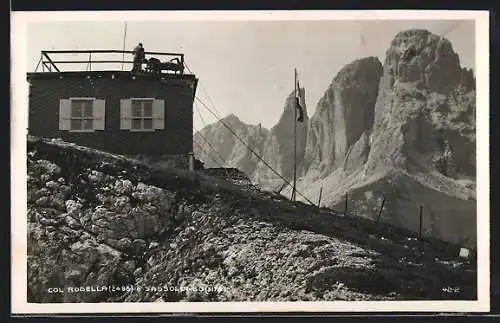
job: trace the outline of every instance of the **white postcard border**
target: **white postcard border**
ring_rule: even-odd
[[[11,292],[12,297],[11,310],[14,314],[44,313],[139,313],[200,312],[379,312],[488,312],[490,307],[490,268],[489,179],[489,11],[441,11],[399,10],[347,11],[211,11],[170,12],[160,11],[108,12],[11,12],[11,62],[11,92],[12,96],[11,111],[11,239],[12,265]],[[39,304],[27,303],[27,231],[26,146],[28,103],[28,88],[26,80],[27,66],[27,24],[33,22],[60,21],[156,21],[217,20],[236,21],[245,20],[375,20],[379,19],[404,20],[435,20],[470,19],[475,20],[476,44],[476,69],[477,103],[476,107],[477,125],[477,199],[478,301],[372,301],[346,302],[342,301],[328,302],[216,302],[134,303]]]

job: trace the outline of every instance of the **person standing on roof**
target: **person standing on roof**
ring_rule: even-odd
[[[138,46],[135,47],[133,51],[134,59],[132,72],[136,72],[142,71],[142,63],[144,62],[145,58],[145,52],[142,43],[139,43]]]

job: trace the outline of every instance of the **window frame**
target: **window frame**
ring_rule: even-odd
[[[151,97],[142,97],[140,98],[134,97],[129,98],[130,102],[130,129],[127,129],[131,132],[154,132],[155,130],[153,121],[154,117],[154,103],[156,99]],[[134,102],[139,101],[141,104],[141,117],[135,117],[133,114],[133,109]],[[144,107],[143,103],[149,101],[151,104],[151,116],[149,117],[144,116]],[[141,128],[134,128],[134,120],[141,120]],[[151,120],[151,128],[144,128],[144,120]]]
[[[70,105],[69,128],[69,132],[83,133],[90,132],[94,132],[96,131],[95,126],[95,104],[96,98],[92,97],[69,97]],[[91,102],[91,105],[92,117],[87,117],[83,116],[84,114],[82,109],[82,117],[77,117],[73,116],[73,101],[84,101]],[[72,121],[74,120],[81,120],[83,126],[83,120],[92,120],[92,127],[89,129],[73,129],[72,126]]]

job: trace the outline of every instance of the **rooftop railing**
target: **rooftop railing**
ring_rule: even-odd
[[[35,70],[36,73],[41,66],[42,72],[64,72],[62,65],[69,65],[82,66],[77,70],[82,71],[91,71],[96,68],[96,63],[99,67],[105,64],[112,65],[121,64],[121,70],[124,70],[124,65],[125,63],[129,66],[133,65],[133,56],[130,61],[125,59],[125,54],[133,55],[133,51],[115,50],[43,50]],[[146,59],[153,57],[157,58],[163,62],[177,60],[183,69],[184,67],[184,54],[175,53],[153,52],[145,52]],[[107,54],[113,54],[113,56],[122,55],[121,58],[113,59],[102,59]],[[71,59],[61,60],[59,57],[72,55]],[[75,59],[74,56],[78,56],[83,57],[80,59]],[[128,67],[126,70],[131,70]],[[98,71],[102,69],[95,69]],[[60,59],[55,59],[57,57]]]

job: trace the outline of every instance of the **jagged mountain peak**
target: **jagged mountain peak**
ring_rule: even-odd
[[[241,122],[241,120],[233,113],[232,113],[228,115],[222,119],[223,121],[234,122]]]
[[[226,116],[222,118],[214,124],[217,128],[222,128],[227,129],[226,125],[227,126],[238,128],[246,126],[246,124],[241,121],[234,113],[231,113]]]
[[[219,128],[223,128],[229,131],[227,128],[228,125],[233,131],[238,131],[242,129],[252,129],[256,131],[258,130],[264,134],[266,134],[269,130],[262,126],[260,123],[256,125],[249,124],[242,121],[236,114],[232,113],[230,113],[230,114],[221,119],[217,122],[214,124]]]
[[[384,72],[392,77],[388,82],[412,82],[420,87],[429,89],[430,91],[437,92],[449,91],[453,89],[459,84],[463,83],[464,79],[470,79],[470,71],[461,68],[458,54],[454,52],[451,42],[446,38],[432,33],[426,30],[416,29],[402,31],[396,35],[387,51],[384,66]],[[471,82],[468,81],[467,87],[471,88]]]
[[[288,96],[286,100],[283,112],[277,124],[272,128],[279,127],[284,123],[293,125],[293,119],[294,113],[296,109],[296,95],[294,89]],[[300,103],[303,109],[304,115],[304,120],[308,119],[307,105],[305,100],[306,96],[306,90],[303,86],[299,88],[300,96],[302,99]]]
[[[413,28],[412,29],[408,29],[398,32],[394,37],[391,43],[392,44],[403,38],[412,37],[420,37],[422,38],[427,37],[432,34],[429,30],[425,29],[421,29]]]
[[[233,113],[232,113],[215,123],[207,126],[194,135],[194,152],[196,157],[205,163],[205,167],[230,167],[237,168],[249,176],[253,173],[258,162],[258,158],[250,151],[252,150],[257,153],[261,153],[263,144],[268,135],[269,130],[259,125],[250,125],[243,122]],[[246,146],[250,146],[251,150]]]
[[[382,70],[382,65],[378,57],[372,56],[367,57],[355,60],[348,64],[343,67],[336,75],[333,80],[332,84],[342,84],[347,81],[354,81],[364,76],[363,73],[372,70]],[[362,75],[356,75],[360,73]]]
[[[296,134],[296,155],[297,163],[301,163],[304,157],[305,152],[307,131],[309,117],[308,117],[305,99],[306,92],[304,87],[300,87],[301,100],[300,103],[303,109],[303,121],[295,123],[294,118],[297,110],[295,94],[295,90],[292,91],[286,99],[283,111],[277,124],[271,128],[264,144],[262,152],[262,156],[266,163],[260,162],[259,163],[255,173],[252,178],[255,182],[264,187],[273,190],[282,185],[283,179],[276,175],[266,164],[271,164],[274,170],[287,179],[291,178],[293,173],[294,153],[294,134]]]
[[[318,103],[315,113],[311,119],[308,131],[305,162],[305,168],[314,168],[323,174],[327,174],[342,163],[351,146],[359,139],[363,132],[370,130],[373,123],[374,107],[377,96],[379,82],[383,69],[382,65],[377,57],[368,57],[353,61],[341,69],[334,78],[332,83]]]

